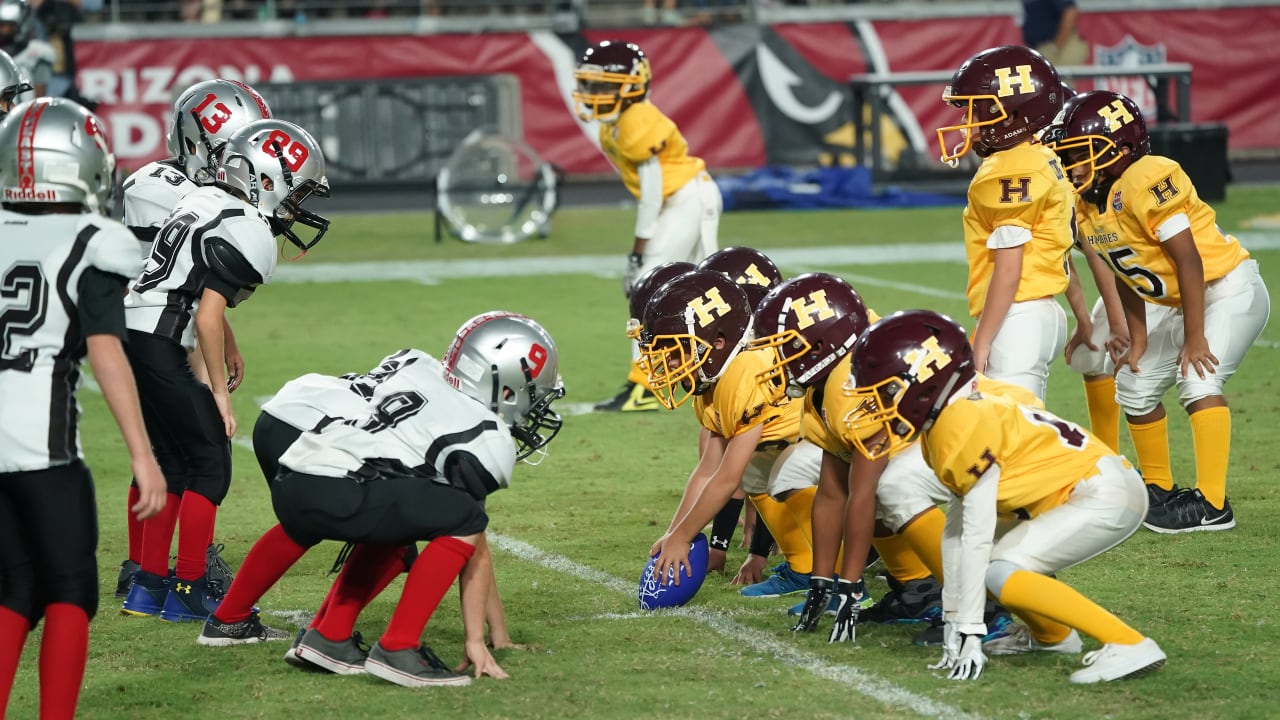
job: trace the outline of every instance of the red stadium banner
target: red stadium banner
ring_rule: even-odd
[[[186,86],[204,79],[227,77],[249,82],[395,78],[508,73],[519,80],[524,139],[547,160],[572,173],[609,173],[611,168],[595,146],[594,130],[572,116],[573,63],[585,44],[608,37],[632,40],[644,47],[653,65],[652,100],[679,124],[693,150],[714,169],[751,168],[770,163],[805,165],[849,162],[853,135],[848,77],[853,73],[952,69],[980,48],[1019,42],[1019,30],[1010,16],[987,17],[613,31],[592,31],[568,37],[547,32],[468,35],[272,38],[225,38],[77,43],[78,81],[83,95],[99,100],[122,166],[132,168],[167,154],[164,137],[171,101]],[[1094,63],[1123,66],[1182,61],[1193,65],[1191,122],[1227,123],[1231,150],[1280,147],[1271,119],[1280,116],[1280,96],[1271,91],[1280,54],[1272,29],[1280,26],[1280,6],[1194,10],[1085,13],[1080,20],[1081,33],[1092,43]],[[890,155],[910,146],[926,157],[938,156],[933,130],[955,112],[939,101],[940,87],[903,88],[891,102],[885,143]],[[1151,106],[1145,85],[1117,79],[1108,86]]]

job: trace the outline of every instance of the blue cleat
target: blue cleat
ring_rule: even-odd
[[[170,578],[138,570],[134,576],[126,598],[123,603],[121,610],[122,614],[143,617],[155,616],[160,613],[165,602],[169,589]]]
[[[747,597],[768,598],[808,592],[810,575],[794,572],[785,561],[775,569],[775,575],[761,582],[746,587],[741,590],[740,594]]]
[[[212,596],[207,575],[194,580],[186,580],[174,577],[160,613],[160,619],[170,622],[206,622],[221,602]]]

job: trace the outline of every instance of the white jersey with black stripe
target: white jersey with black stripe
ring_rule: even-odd
[[[145,244],[143,253],[150,254],[152,241],[169,214],[184,197],[199,187],[184,174],[176,158],[169,158],[147,164],[129,176],[123,184],[124,225]]]
[[[363,376],[349,376],[350,387],[333,387],[312,398],[317,407],[348,406],[353,387],[357,394],[368,395],[363,414],[354,417],[328,416],[309,431],[303,433],[280,459],[281,466],[307,474],[337,477],[368,477],[377,470],[391,468],[427,477],[444,477],[455,453],[469,453],[500,487],[508,487],[515,463],[515,447],[507,425],[489,409],[446,383],[441,362],[420,350],[402,350],[385,358],[378,368]]]
[[[274,236],[267,221],[254,207],[217,187],[207,186],[190,191],[172,210],[157,234],[145,266],[126,298],[126,323],[129,329],[167,337],[190,350],[194,348],[193,317],[209,273],[205,252],[209,243],[216,240],[225,241],[241,255],[258,275],[257,284],[268,284],[274,272],[277,252]]]
[[[68,463],[81,456],[78,433],[79,408],[75,395],[81,379],[79,368],[86,350],[78,309],[80,278],[89,267],[126,278],[136,277],[143,264],[142,254],[133,236],[119,222],[94,214],[26,215],[0,210],[0,311],[0,472],[40,470]]]

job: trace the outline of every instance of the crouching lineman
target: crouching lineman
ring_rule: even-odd
[[[898,312],[872,325],[853,345],[849,392],[857,403],[845,420],[860,453],[873,460],[919,438],[926,462],[951,492],[943,538],[945,640],[942,660],[929,667],[946,671],[951,679],[977,679],[985,669],[983,609],[988,592],[1028,624],[1025,642],[1031,647],[1082,648],[1077,629],[1101,641],[1102,648],[1084,655],[1084,668],[1071,674],[1071,683],[1093,683],[1139,676],[1160,668],[1167,658],[1157,644],[1051,574],[1090,559],[1120,544],[1139,528],[1147,509],[1147,496],[1141,478],[1131,465],[1090,433],[1046,411],[978,390],[972,350],[963,329],[950,319],[928,310]],[[998,515],[1021,520],[1002,534],[997,531]]]
[[[131,510],[142,520],[159,512],[165,503],[165,481],[151,451],[134,382],[121,342],[125,334],[123,294],[127,281],[142,269],[142,254],[122,225],[105,217],[112,191],[113,158],[98,118],[71,100],[43,98],[19,106],[0,126],[0,189],[4,199],[0,217],[4,242],[0,244],[0,319],[4,340],[0,360],[0,714],[4,715],[27,635],[41,620],[39,717],[57,719],[74,717],[86,665],[90,619],[97,613],[99,598],[96,556],[98,529],[93,480],[80,446],[76,390],[80,382],[80,365],[86,354],[125,443],[139,490]]]
[[[223,602],[201,631],[200,644],[225,645],[283,638],[284,634],[262,627],[251,606],[310,548],[325,538],[361,544],[347,561],[314,639],[309,631],[297,655],[314,662],[322,656],[403,686],[466,685],[470,678],[452,671],[420,640],[423,629],[453,581],[462,574],[466,661],[480,674],[506,677],[484,645],[483,628],[492,577],[484,537],[488,519],[481,504],[490,493],[508,486],[515,462],[542,453],[561,425],[550,405],[564,394],[555,345],[544,329],[526,316],[496,311],[477,316],[461,326],[442,363],[416,349],[396,353],[380,369],[336,393],[369,393],[365,410],[345,396],[331,406],[351,405],[352,417],[324,416],[280,456],[280,469],[271,485],[273,506],[280,523],[255,543]],[[388,571],[402,568],[406,545],[429,541],[412,568],[388,628],[363,661],[350,657],[355,619]]]
[[[771,351],[746,351],[742,348],[752,320],[749,302],[742,288],[724,273],[697,269],[670,280],[647,302],[641,330],[642,363],[649,373],[648,383],[661,403],[671,410],[690,400],[701,425],[699,461],[687,481],[683,496],[666,532],[651,548],[650,555],[659,554],[654,572],[664,578],[670,566],[687,573],[689,545],[695,536],[725,505],[741,486],[765,521],[787,561],[774,577],[743,589],[744,596],[771,597],[805,591],[813,559],[809,523],[821,455],[819,447],[799,441],[800,403],[789,400],[775,405],[759,389],[754,378],[768,364]],[[752,553],[748,560],[763,564],[764,558]]]

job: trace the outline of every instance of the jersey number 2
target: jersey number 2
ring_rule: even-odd
[[[10,267],[0,279],[0,297],[7,301],[19,298],[25,294],[25,299],[14,305],[5,304],[0,314],[0,334],[3,340],[3,348],[0,354],[0,370],[13,370],[30,373],[34,366],[36,351],[30,347],[15,354],[12,347],[16,337],[33,335],[43,324],[46,318],[48,298],[48,284],[38,264],[19,262]]]

